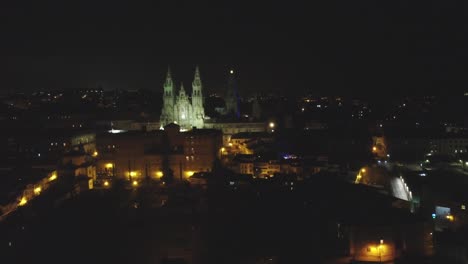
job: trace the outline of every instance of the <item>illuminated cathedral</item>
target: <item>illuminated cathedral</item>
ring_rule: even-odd
[[[160,119],[161,128],[170,123],[175,123],[179,125],[181,129],[188,130],[194,128],[203,128],[205,115],[203,103],[202,84],[198,67],[196,67],[195,72],[194,79],[192,83],[192,88],[191,99],[186,92],[182,83],[181,83],[178,93],[177,95],[171,73],[169,68],[164,85],[163,104]]]

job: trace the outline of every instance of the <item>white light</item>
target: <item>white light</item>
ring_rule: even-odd
[[[230,74],[233,74],[235,72],[232,70],[230,70]]]
[[[126,132],[126,130],[112,129],[108,131],[108,133],[117,134],[118,133],[122,133]]]

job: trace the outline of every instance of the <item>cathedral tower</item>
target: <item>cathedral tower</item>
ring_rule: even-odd
[[[170,68],[168,67],[166,78],[164,85],[163,102],[163,107],[161,113],[160,119],[161,127],[163,127],[168,124],[173,122],[176,120],[174,114],[174,105],[175,101],[174,86],[171,74]]]
[[[192,98],[193,116],[193,120],[192,124],[194,127],[201,128],[203,127],[204,117],[205,113],[204,112],[203,102],[202,85],[198,65],[195,70],[194,81],[193,79],[192,86]]]
[[[234,72],[235,71],[231,70],[229,72],[228,85],[226,93],[225,101],[226,105],[226,114],[228,115],[232,115],[237,118],[240,118],[239,103],[239,99],[236,80],[235,79]]]

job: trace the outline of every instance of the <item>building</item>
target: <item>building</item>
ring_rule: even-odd
[[[176,123],[184,130],[188,130],[194,127],[199,128],[203,128],[205,115],[204,111],[203,102],[202,85],[198,67],[196,67],[194,79],[192,83],[192,89],[191,100],[185,90],[181,83],[178,95],[176,95],[175,86],[171,74],[170,69],[168,69],[166,80],[164,84],[163,103],[160,119],[161,127],[163,127],[171,123]]]
[[[263,122],[205,122],[204,128],[211,129],[217,129],[223,131],[223,144],[226,145],[230,142],[232,135],[243,132],[267,132],[267,124]]]
[[[449,136],[436,138],[431,140],[430,145],[430,149],[433,153],[449,155],[452,155],[460,153],[466,153],[468,149],[468,137],[463,135],[452,135],[454,136]]]
[[[165,126],[164,130],[150,131],[132,131],[121,133],[106,133],[98,135],[96,140],[98,152],[100,153],[96,167],[98,177],[119,177],[128,179],[139,180],[145,178],[161,178],[164,174],[165,167],[165,162],[173,173],[175,180],[181,180],[189,178],[196,172],[204,172],[211,171],[213,163],[220,153],[222,141],[221,131],[210,129],[194,129],[183,133],[179,125],[172,123]]]

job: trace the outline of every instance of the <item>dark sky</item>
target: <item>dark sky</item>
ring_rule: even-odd
[[[173,69],[175,77],[189,85],[195,65],[199,64],[207,92],[219,90],[225,84],[227,68],[233,66],[239,74],[239,84],[244,94],[259,91],[270,91],[283,93],[311,91],[318,94],[373,95],[459,92],[468,87],[467,68],[467,5],[462,1],[351,1],[347,0],[323,1],[211,1],[211,3],[199,1],[83,1],[5,1],[1,2],[0,47],[0,91],[93,87],[99,84],[106,88],[135,89],[139,88],[160,89],[168,63]]]

